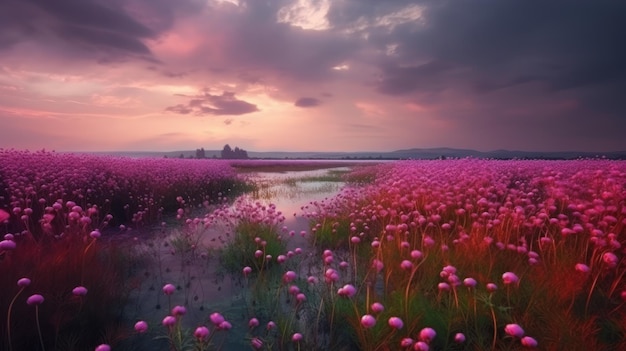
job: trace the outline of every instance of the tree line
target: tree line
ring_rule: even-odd
[[[247,159],[249,158],[246,150],[236,147],[234,149],[227,143],[221,151],[221,159]],[[195,158],[200,159],[206,158],[206,153],[203,147],[199,149],[196,149]],[[181,154],[181,158],[185,157]]]

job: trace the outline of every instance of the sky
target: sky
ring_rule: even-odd
[[[442,147],[469,148],[484,151],[500,149],[535,151],[626,151],[626,1],[558,1],[248,0],[0,0],[0,148],[69,151],[167,151],[222,148],[226,144],[252,151],[391,151],[399,149]]]

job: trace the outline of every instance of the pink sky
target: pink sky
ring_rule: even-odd
[[[0,148],[39,149],[66,151],[169,151],[195,149],[221,149],[225,143],[254,151],[386,151],[417,147],[455,147],[481,150],[510,149],[534,151],[626,151],[626,105],[622,96],[626,88],[626,55],[619,34],[626,32],[624,4],[600,1],[594,5],[555,3],[551,4],[442,2],[351,0],[205,0],[114,0],[6,0],[0,6]],[[580,26],[577,19],[584,15],[587,26]]]

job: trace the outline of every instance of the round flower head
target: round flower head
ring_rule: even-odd
[[[505,333],[509,335],[514,337],[521,338],[524,336],[524,330],[517,324],[507,324],[505,327]]]
[[[30,285],[31,281],[29,278],[22,278],[18,280],[17,285],[22,288],[26,287]]]
[[[175,325],[176,323],[176,318],[173,316],[167,315],[162,321],[163,326],[170,327]]]
[[[376,319],[371,315],[367,314],[361,317],[361,324],[364,328],[368,329],[374,327],[376,323]]]
[[[259,324],[259,320],[256,318],[251,318],[249,321],[248,325],[250,328],[254,328],[258,326]]]
[[[163,286],[163,292],[167,295],[171,295],[175,292],[176,288],[173,284],[167,284]]]
[[[95,351],[111,351],[111,347],[107,344],[101,344],[95,348]]]
[[[454,341],[457,343],[464,343],[466,339],[465,335],[462,333],[456,333],[454,337]]]
[[[86,295],[88,290],[85,287],[81,286],[76,286],[72,291],[73,295],[78,296],[84,296]]]
[[[182,316],[186,314],[186,308],[183,306],[178,305],[172,308],[172,315],[177,316]]]
[[[5,211],[1,209],[0,210],[0,223],[1,223],[10,218],[10,214]]]
[[[218,329],[223,330],[230,330],[232,327],[231,323],[227,321],[224,321],[218,325]]]
[[[403,348],[407,348],[412,346],[414,342],[414,340],[410,338],[406,337],[401,340],[400,345]]]
[[[147,331],[148,327],[148,324],[144,321],[139,321],[134,325],[135,331],[137,331],[139,333],[143,333]]]
[[[255,349],[261,349],[263,346],[263,341],[261,339],[257,338],[253,338],[251,341],[251,346]]]
[[[389,326],[395,329],[399,329],[398,330],[403,328],[403,322],[400,318],[396,317],[390,317],[388,321]]]
[[[204,326],[199,326],[201,327],[197,327],[194,332],[194,336],[199,340],[202,341],[206,339],[207,338],[209,334],[209,330],[208,328]]]
[[[436,336],[436,331],[433,329],[428,327],[422,329],[419,334],[420,340],[421,340],[428,343],[429,342],[433,340]]]
[[[27,300],[27,304],[30,305],[39,305],[43,303],[44,301],[44,299],[42,295],[38,294],[33,294],[35,295],[31,295]]]
[[[346,285],[338,290],[338,294],[341,296],[345,297],[350,298],[356,295],[356,289],[353,285],[349,284],[346,284]]]
[[[9,250],[13,250],[16,248],[16,244],[14,241],[10,240],[3,240],[1,241],[0,242],[0,251]]]
[[[217,312],[215,312],[210,315],[210,319],[213,324],[217,326],[218,325],[219,325],[226,320],[224,318],[220,313]]]
[[[289,283],[294,281],[297,277],[297,274],[293,271],[287,271],[283,276],[283,280],[285,283]]]
[[[537,347],[538,343],[534,338],[528,336],[524,336],[521,340],[521,344],[526,347],[533,348]]]
[[[373,302],[375,303],[372,303],[371,308],[374,313],[379,313],[383,311],[384,311],[384,307],[381,303],[377,302]]]
[[[292,336],[292,341],[294,342],[298,342],[302,340],[303,339],[303,335],[300,333],[294,333]]]
[[[513,284],[517,283],[519,280],[519,278],[512,272],[505,272],[502,276],[503,281],[505,285]]]
[[[473,278],[465,278],[463,281],[463,283],[466,287],[471,288],[475,287],[477,285],[477,281]]]

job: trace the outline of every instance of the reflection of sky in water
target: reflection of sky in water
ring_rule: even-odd
[[[338,171],[345,172],[351,169],[347,167],[306,171],[292,171],[279,173],[273,172],[261,172],[250,174],[249,179],[257,183],[260,187],[259,193],[250,195],[257,196],[259,200],[275,204],[277,210],[282,212],[286,218],[284,225],[290,229],[295,231],[296,235],[288,240],[288,247],[293,248],[299,245],[303,245],[305,240],[300,235],[300,231],[310,232],[309,220],[302,216],[301,208],[312,202],[330,199],[337,195],[345,183],[336,181],[302,181],[303,178],[322,177]]]
[[[345,184],[344,182],[330,181],[301,181],[302,178],[317,177],[327,176],[331,171],[349,171],[349,167],[341,167],[341,168],[307,171],[293,171],[280,173],[264,172],[255,173],[250,175],[249,179],[257,183],[260,188],[258,193],[252,195],[276,205],[277,210],[282,211],[288,218],[295,213],[301,214],[301,207],[306,205],[313,201],[318,201],[335,196]]]

